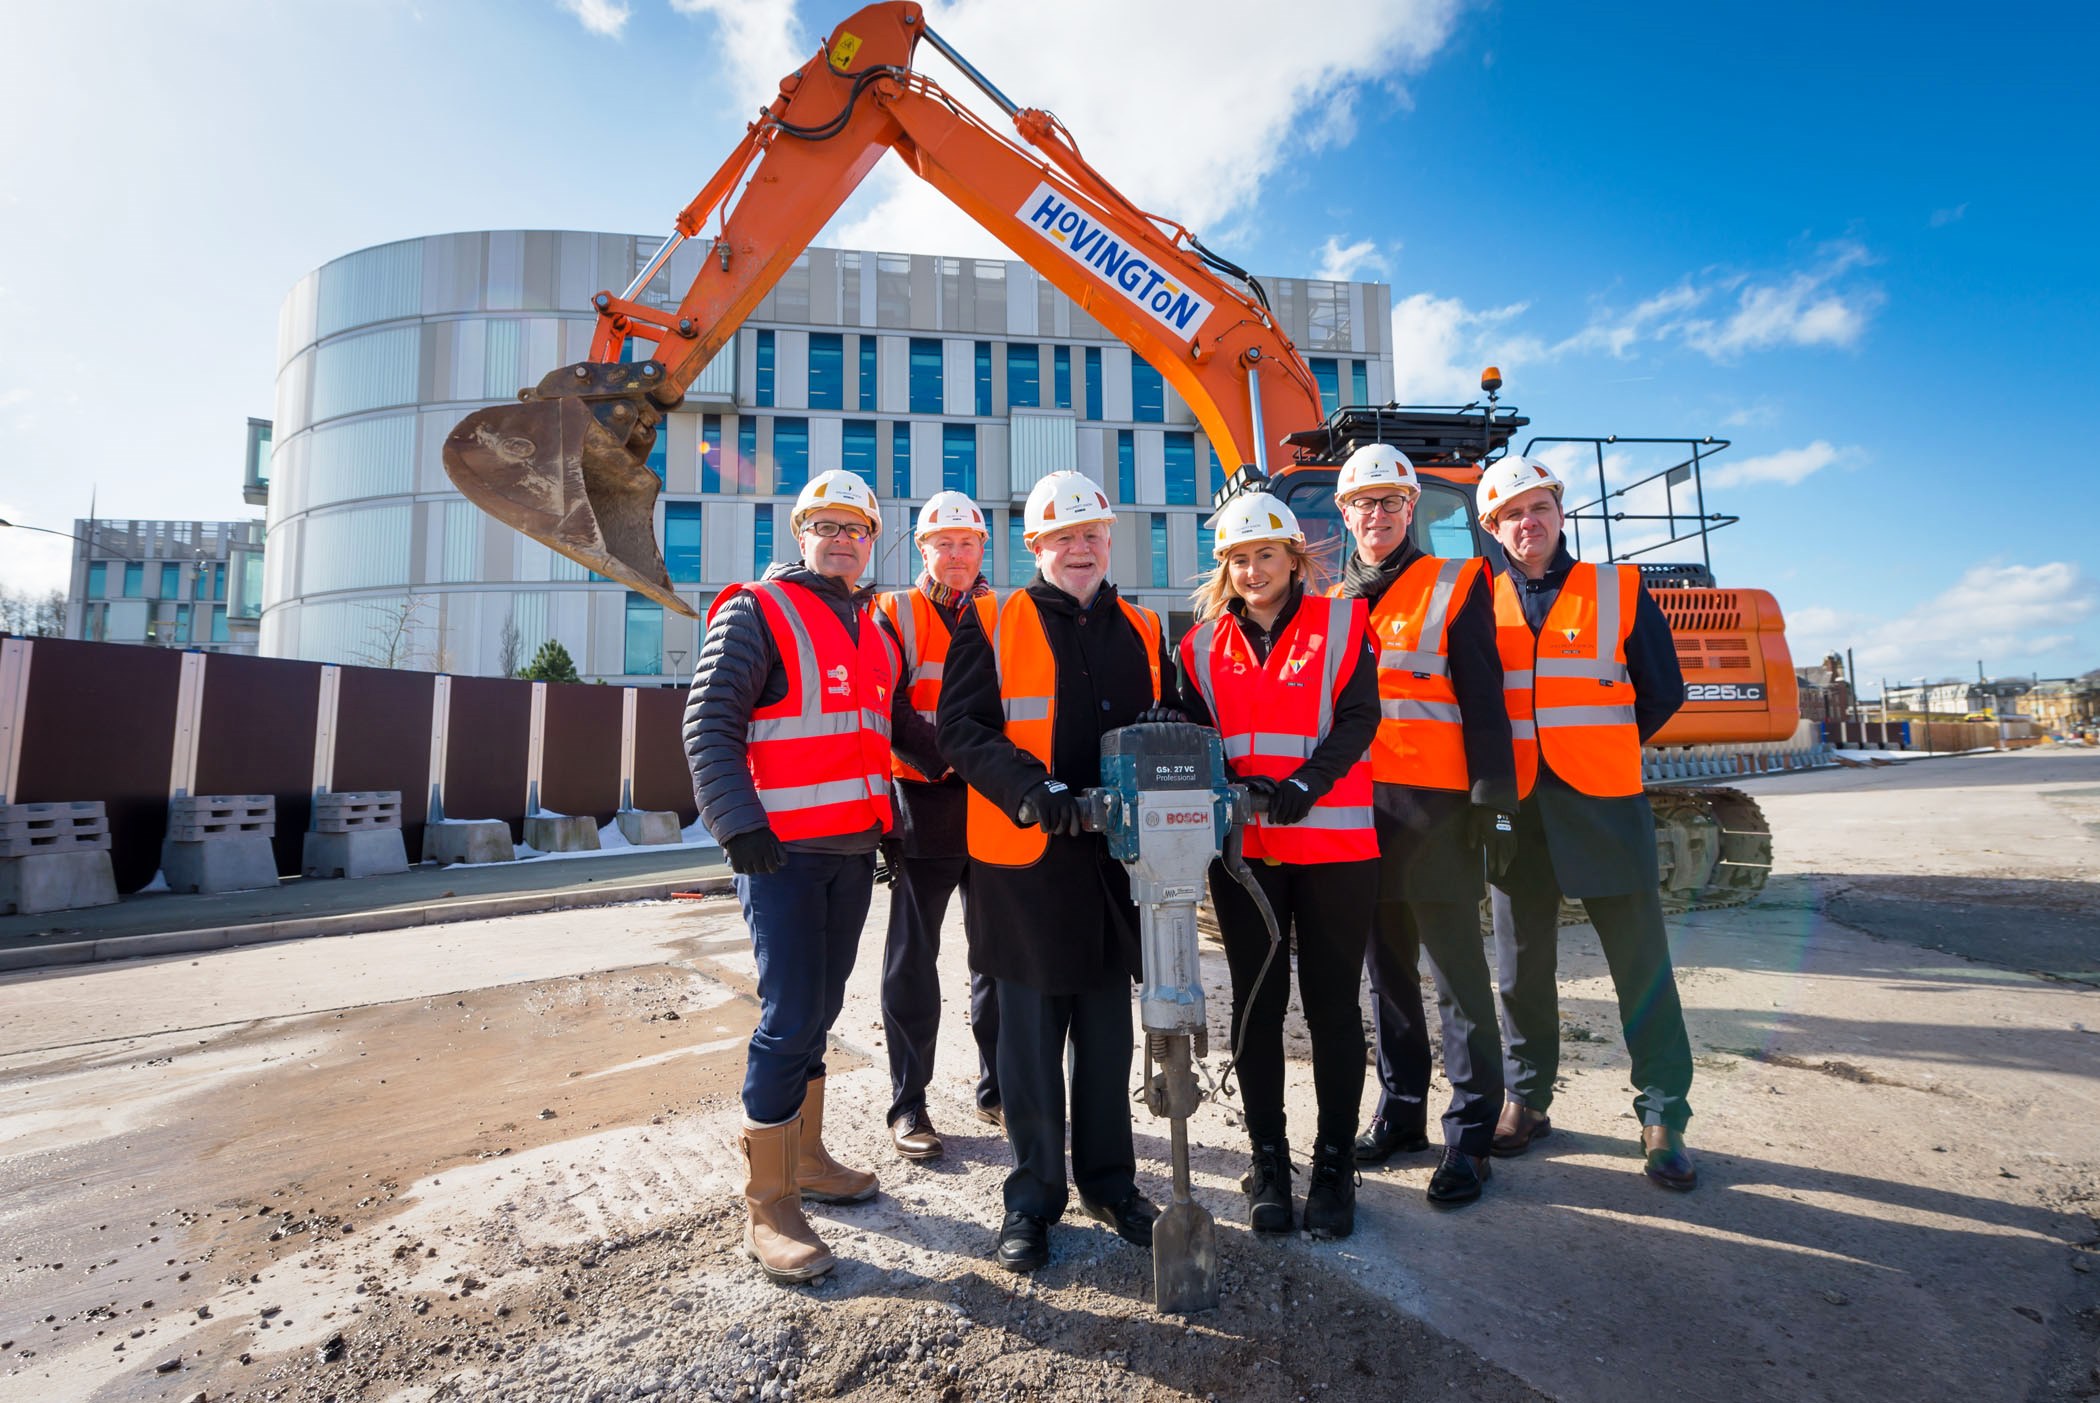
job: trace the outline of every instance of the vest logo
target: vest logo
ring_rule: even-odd
[[[1180,285],[1174,274],[1156,267],[1145,252],[1125,246],[1091,211],[1062,195],[1047,183],[1041,183],[1016,212],[1031,228],[1162,326],[1181,335],[1189,335],[1212,314],[1212,303]]]
[[[1578,628],[1566,628],[1561,631],[1570,644],[1574,643],[1579,640],[1581,630]]]
[[[832,680],[825,690],[826,695],[843,696],[851,695],[850,673],[847,667],[842,664],[825,672],[824,676]]]

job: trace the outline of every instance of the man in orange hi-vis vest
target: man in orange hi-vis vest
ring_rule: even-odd
[[[1060,471],[1041,478],[1027,497],[1024,540],[1038,563],[1036,576],[1002,602],[980,597],[964,612],[950,645],[938,710],[940,752],[967,784],[968,932],[971,969],[995,978],[998,1004],[997,1073],[1014,1168],[1005,1181],[996,1259],[1009,1271],[1034,1271],[1049,1259],[1049,1229],[1068,1205],[1065,1159],[1068,1048],[1071,1174],[1082,1208],[1128,1241],[1149,1248],[1156,1209],[1137,1188],[1129,1085],[1133,1055],[1132,983],[1142,975],[1137,922],[1127,873],[1100,835],[1083,831],[1077,791],[1100,783],[1100,737],[1139,720],[1180,719],[1180,712],[1159,705],[1174,681],[1159,616],[1123,600],[1108,580],[1114,513],[1100,487],[1078,472]]]
[[[1516,860],[1495,880],[1491,900],[1507,1049],[1507,1097],[1494,1140],[1494,1154],[1513,1157],[1545,1135],[1560,1051],[1556,988],[1557,916],[1563,895],[1580,898],[1610,967],[1629,1055],[1647,1176],[1665,1189],[1690,1190],[1698,1178],[1684,1141],[1693,1066],[1660,903],[1653,819],[1642,786],[1641,745],[1684,703],[1684,686],[1669,625],[1631,565],[1594,565],[1574,560],[1563,541],[1562,483],[1545,463],[1511,454],[1484,471],[1476,492],[1480,519],[1502,546],[1509,568],[1494,579],[1497,634],[1514,737],[1521,802]]]
[[[963,492],[944,491],[931,496],[919,513],[914,538],[925,568],[912,589],[882,594],[876,609],[902,651],[911,709],[924,727],[930,756],[913,765],[905,726],[894,737],[897,829],[885,845],[891,891],[880,1000],[894,1096],[886,1117],[895,1151],[905,1160],[937,1159],[946,1148],[926,1107],[943,1002],[937,968],[941,928],[951,896],[963,886],[967,909],[966,786],[940,758],[933,732],[951,636],[962,612],[991,591],[981,572],[988,532],[982,510]],[[980,1056],[974,1106],[978,1119],[1001,1125],[995,1059],[997,1012],[993,980],[981,973],[970,979],[970,1026]]]
[[[876,1176],[838,1163],[822,1142],[826,1041],[842,1002],[871,899],[877,843],[891,827],[891,737],[898,713],[909,714],[897,647],[867,607],[871,591],[857,588],[881,524],[875,495],[856,474],[832,469],[808,482],[790,517],[802,553],[799,562],[772,566],[760,581],[725,589],[712,605],[686,713],[685,742],[702,821],[726,851],[753,944],[760,1012],[747,1052],[740,1144],[747,1164],[745,1251],[777,1282],[805,1282],[831,1269],[834,1258],[803,1217],[802,1200],[852,1203],[875,1193]]]

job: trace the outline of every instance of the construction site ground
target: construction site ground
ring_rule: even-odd
[[[737,1093],[754,1012],[752,959],[733,898],[650,901],[0,974],[0,1400],[871,1399],[2077,1399],[2100,1388],[2100,752],[2049,748],[1753,780],[1777,836],[1775,876],[1756,905],[1673,920],[1672,937],[1697,1066],[1691,1141],[1704,1177],[1696,1193],[1671,1195],[1643,1179],[1613,995],[1590,930],[1562,932],[1563,1071],[1549,1140],[1496,1168],[1482,1202],[1447,1213],[1426,1204],[1427,1154],[1365,1172],[1352,1239],[1256,1239],[1243,1226],[1244,1137],[1230,1103],[1207,1104],[1192,1124],[1198,1197],[1219,1215],[1225,1293],[1219,1310],[1183,1319],[1154,1312],[1148,1257],[1073,1210],[1055,1230],[1049,1268],[1017,1278],[990,1261],[1007,1149],[970,1111],[971,1058],[960,920],[951,919],[942,961],[947,1010],[931,1107],[948,1155],[916,1165],[895,1158],[881,1122],[889,1093],[876,991],[886,910],[880,891],[834,1041],[826,1138],[838,1155],[882,1174],[876,1199],[811,1213],[841,1264],[817,1285],[775,1288],[741,1255]],[[1289,1107],[1302,1161],[1311,1110],[1307,1046],[1293,1003]],[[1140,1183],[1164,1198],[1165,1127],[1137,1107]],[[1227,1009],[1222,953],[1207,948],[1217,1025]]]

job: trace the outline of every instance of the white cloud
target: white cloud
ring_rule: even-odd
[[[1939,228],[1961,220],[1965,215],[1968,205],[1966,201],[1956,206],[1935,210],[1929,218],[1930,227]]]
[[[1857,459],[1861,451],[1854,447],[1837,447],[1819,438],[1808,445],[1727,463],[1703,473],[1708,488],[1725,488],[1758,483],[1775,483],[1793,487],[1825,467]]]
[[[1339,235],[1330,235],[1318,251],[1319,264],[1312,276],[1317,279],[1336,281],[1353,281],[1366,270],[1382,274],[1390,274],[1390,262],[1373,240],[1365,239],[1343,245]]]
[[[631,7],[622,0],[557,0],[560,8],[574,16],[591,33],[613,38],[620,37],[631,14]]]
[[[1226,225],[1250,211],[1267,181],[1308,150],[1349,140],[1365,89],[1396,98],[1395,79],[1420,69],[1446,42],[1461,6],[1459,0],[1336,0],[1302,23],[1276,25],[1273,8],[1254,0],[1218,0],[1201,11],[1116,0],[1071,0],[1061,5],[1020,7],[998,0],[957,0],[928,5],[928,23],[1019,104],[1058,113],[1070,122],[1089,161],[1140,206],[1173,216],[1217,247],[1227,241]],[[822,237],[825,243],[849,246],[1003,256],[1003,248],[896,162],[884,161]],[[916,65],[1011,137],[1011,127],[942,57],[922,45]],[[1161,63],[1181,78],[1165,79]]]
[[[1740,272],[1716,270],[1685,278],[1624,312],[1600,306],[1586,327],[1554,345],[1553,354],[1599,351],[1624,359],[1643,343],[1680,342],[1719,362],[1733,361],[1745,352],[1787,345],[1852,347],[1885,298],[1878,288],[1854,285],[1850,275],[1873,260],[1866,248],[1854,240],[1842,240],[1823,246],[1813,266],[1765,280]],[[1692,315],[1732,295],[1735,300],[1731,313]]]
[[[2058,561],[2029,566],[1992,561],[1973,565],[1943,593],[1890,620],[1822,606],[1787,609],[1789,641],[1797,663],[1813,662],[1828,652],[1852,648],[1863,678],[1885,677],[1892,683],[1928,676],[1972,675],[1979,659],[1992,675],[2041,670],[2043,656],[2075,643],[2100,611],[2096,588],[2075,563]]]
[[[1396,303],[1392,316],[1396,399],[1403,403],[1467,403],[1479,397],[1479,374],[1487,364],[1499,365],[1507,379],[1513,367],[1541,357],[1542,349],[1535,338],[1518,333],[1512,325],[1529,307],[1523,302],[1477,311],[1468,309],[1461,299],[1417,292]]]
[[[683,16],[712,18],[719,28],[716,42],[709,50],[710,81],[722,82],[738,96],[740,106],[752,110],[770,105],[779,93],[781,79],[797,70],[815,54],[815,40],[804,43],[791,0],[671,0],[672,9]]]

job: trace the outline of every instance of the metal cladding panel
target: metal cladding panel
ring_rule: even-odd
[[[200,795],[269,794],[276,797],[276,826],[273,844],[279,874],[295,874],[301,870],[304,831],[309,823],[320,664],[284,659],[217,654],[207,662],[197,741],[197,766],[193,792]]]
[[[966,339],[943,338],[943,411],[946,416],[967,418],[974,416],[976,403],[974,342]]]
[[[22,728],[24,740],[13,803],[101,800],[107,805],[116,883],[122,892],[134,891],[148,883],[159,868],[159,846],[165,830],[177,699],[183,654],[177,650],[38,638],[34,643]]]
[[[447,817],[462,819],[503,819],[510,824],[514,841],[522,841],[530,715],[531,683],[498,679],[453,677],[444,806]]]
[[[1010,495],[1024,497],[1036,482],[1053,471],[1077,469],[1079,461],[1077,417],[1069,413],[1034,413],[1016,410],[1010,417],[1008,449],[1010,468]]]
[[[635,771],[633,802],[637,809],[676,811],[683,827],[697,819],[697,808],[683,746],[682,731],[686,692],[681,689],[642,689],[637,692]]]
[[[547,690],[541,786],[541,807],[562,814],[591,816],[602,827],[619,808],[623,687],[580,685],[550,685]]]
[[[396,789],[402,794],[402,824],[406,851],[419,854],[428,808],[429,760],[434,673],[345,666],[339,680],[332,786],[337,793]]]

